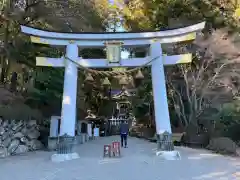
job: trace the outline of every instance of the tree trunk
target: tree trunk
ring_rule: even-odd
[[[6,82],[6,77],[7,77],[10,65],[8,60],[7,57],[8,56],[3,56],[2,59],[1,64],[1,68],[0,83],[4,84],[5,82],[6,84],[5,80]]]
[[[17,78],[18,74],[15,72],[13,72],[11,78],[10,91],[15,92],[16,92],[17,88]]]
[[[3,45],[3,50],[4,55],[2,56],[1,63],[1,70],[0,81],[1,83],[5,83],[5,79],[7,75],[9,63],[7,56],[8,58],[8,48],[7,50],[9,35],[9,23],[11,22],[7,21],[5,23],[4,35],[3,42],[4,40]]]

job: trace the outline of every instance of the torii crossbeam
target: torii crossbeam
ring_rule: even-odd
[[[49,32],[24,26],[20,26],[23,33],[30,35],[32,43],[66,46],[66,57],[74,61],[65,61],[64,58],[36,57],[36,66],[65,67],[63,100],[62,105],[61,124],[60,133],[61,135],[66,134],[73,136],[75,135],[76,109],[77,88],[78,64],[88,68],[99,68],[122,67],[136,67],[146,65],[151,66],[153,91],[155,111],[156,131],[159,138],[165,132],[172,133],[171,128],[168,106],[164,70],[164,65],[172,65],[182,63],[190,63],[192,59],[191,54],[187,54],[168,56],[163,55],[161,45],[163,43],[170,43],[194,40],[197,32],[202,30],[206,24],[204,22],[187,27],[178,29],[164,31],[154,32],[130,33],[126,32],[122,33],[69,33]],[[106,59],[84,59],[78,56],[78,47],[84,48],[105,47],[105,43],[113,41],[121,41],[124,47],[143,46],[150,46],[150,56],[143,58],[122,59],[119,63],[111,63]],[[172,154],[172,157],[176,155],[175,151],[164,148],[163,144],[159,143],[158,154],[163,152]],[[156,58],[157,59],[148,64],[149,60]]]

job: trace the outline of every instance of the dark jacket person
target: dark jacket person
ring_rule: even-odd
[[[120,126],[120,130],[121,140],[121,145],[123,148],[123,143],[124,141],[124,146],[126,149],[127,145],[127,139],[129,128],[128,129],[128,124],[123,122],[122,122]]]

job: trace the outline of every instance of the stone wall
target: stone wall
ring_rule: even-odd
[[[39,128],[36,121],[34,120],[24,121],[6,120],[0,119],[0,158],[7,157],[7,156],[21,154],[29,151],[33,151],[41,149],[43,147],[42,143],[37,139],[40,135]]]

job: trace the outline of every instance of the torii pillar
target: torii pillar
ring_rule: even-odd
[[[63,94],[62,107],[61,118],[60,135],[62,135],[66,134],[70,136],[75,136],[75,132],[76,114],[76,109],[77,89],[78,69],[77,64],[71,61],[67,60],[65,62],[64,87]],[[66,56],[74,61],[78,59],[78,47],[76,44],[72,43],[72,44],[67,45],[66,52]]]
[[[155,42],[150,45],[150,55],[153,59],[155,57],[159,57],[159,58],[152,62],[151,69],[152,78],[153,98],[154,102],[156,131],[157,145],[157,150],[156,154],[164,156],[164,158],[171,160],[172,159],[180,159],[180,154],[176,151],[174,151],[174,147],[171,136],[172,134],[170,119],[169,113],[168,102],[166,86],[165,75],[164,70],[163,59],[161,43],[159,42]]]

